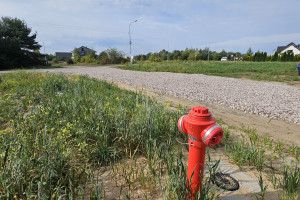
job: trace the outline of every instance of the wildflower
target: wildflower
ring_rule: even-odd
[[[67,126],[68,128],[72,127],[72,124],[69,122],[67,122]]]

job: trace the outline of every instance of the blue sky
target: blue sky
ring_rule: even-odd
[[[24,19],[32,30],[38,33],[37,41],[41,44],[45,44],[45,53],[51,53],[71,50],[82,45],[92,48],[99,53],[108,48],[117,48],[129,56],[129,37],[128,33],[129,23],[137,19],[138,21],[131,26],[132,44],[132,55],[151,52],[157,52],[163,49],[171,51],[176,50],[183,50],[187,48],[203,48],[208,47],[212,50],[218,51],[224,50],[245,53],[250,46],[254,52],[258,50],[273,53],[277,46],[284,45],[293,42],[300,45],[300,17],[299,12],[300,0],[180,0],[81,0],[0,0],[0,15]]]

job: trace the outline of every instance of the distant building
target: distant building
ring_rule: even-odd
[[[95,52],[96,53],[96,51],[94,51],[94,50],[84,46],[82,46],[78,48],[77,47],[80,57],[82,57],[89,53],[90,52]],[[74,55],[73,56],[74,58]]]
[[[70,52],[55,52],[55,56],[57,57],[64,58],[71,58],[72,57],[72,53]]]
[[[292,42],[287,45],[285,46],[278,46],[277,49],[278,54],[283,54],[285,51],[286,53],[293,52],[294,54],[295,55],[300,55],[300,44],[298,45],[296,45],[296,44]]]

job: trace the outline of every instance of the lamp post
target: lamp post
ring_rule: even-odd
[[[129,37],[130,51],[130,61],[131,65],[133,60],[132,58],[131,51],[131,43],[132,45],[131,38],[131,34],[130,29],[132,24],[138,21],[136,20],[132,21],[129,25]]]
[[[43,41],[44,56],[45,56],[44,60],[45,58],[45,63],[47,66],[48,63],[45,52],[45,45]]]

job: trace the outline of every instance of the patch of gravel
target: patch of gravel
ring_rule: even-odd
[[[251,113],[256,114],[274,119],[284,119],[295,123],[300,124],[300,88],[277,83],[262,82],[214,76],[210,76],[199,74],[191,74],[160,72],[144,72],[124,70],[108,67],[73,67],[71,68],[62,68],[38,70],[42,72],[59,72],[71,74],[87,74],[88,76],[104,80],[119,82],[127,84],[146,88],[164,94],[172,95],[176,97],[197,101],[202,101],[213,104],[219,104],[228,107]]]

